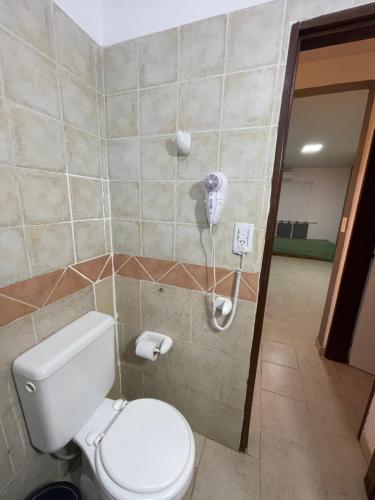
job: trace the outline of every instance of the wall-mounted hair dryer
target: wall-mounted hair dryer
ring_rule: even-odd
[[[227,194],[228,183],[226,175],[220,172],[212,172],[204,180],[206,209],[208,222],[210,227],[218,223],[222,214]]]
[[[212,172],[204,180],[206,209],[212,248],[212,253],[211,257],[212,261],[214,282],[212,293],[212,309],[211,320],[212,324],[217,330],[224,331],[230,326],[235,316],[238,302],[241,280],[243,252],[241,255],[240,267],[236,270],[236,280],[234,296],[232,301],[228,298],[217,296],[215,292],[216,288],[216,271],[215,244],[213,234],[213,226],[218,223],[223,211],[228,189],[228,183],[226,175],[220,172]],[[224,324],[219,324],[217,320],[217,312],[220,311],[222,316],[227,316],[228,318]]]

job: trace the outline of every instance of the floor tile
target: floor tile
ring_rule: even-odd
[[[260,459],[261,455],[260,454],[261,427],[260,406],[253,406],[251,414],[250,427],[249,432],[248,443],[246,451],[247,454],[255,458]]]
[[[262,391],[261,418],[261,431],[273,436],[289,440],[299,444],[312,445],[313,441],[313,435],[309,412],[306,404],[268,391]]]
[[[292,442],[262,433],[262,447],[261,452],[262,456],[261,479],[261,496],[262,500],[326,500],[326,495],[317,460],[316,455],[310,447],[305,447]]]
[[[260,493],[260,462],[253,458],[225,447],[208,439],[207,438],[204,448],[194,487],[192,500],[258,500]]]
[[[271,341],[264,341],[262,348],[262,360],[289,367],[294,368],[298,368],[298,364],[296,354],[294,347],[282,343]]]
[[[199,465],[205,441],[205,437],[195,432],[193,432],[195,441],[195,467],[198,467]]]
[[[262,365],[262,389],[277,393],[300,401],[305,401],[305,396],[303,388],[299,370],[274,364],[275,363],[263,362]]]

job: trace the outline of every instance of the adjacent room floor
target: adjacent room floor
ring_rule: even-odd
[[[328,262],[282,257],[273,257],[264,327],[262,347],[247,455],[241,454],[209,440],[197,436],[197,472],[191,500],[250,500],[254,499],[271,500],[361,500],[366,498],[363,481],[367,466],[356,436],[374,378],[351,367],[320,359],[315,345],[332,266]]]

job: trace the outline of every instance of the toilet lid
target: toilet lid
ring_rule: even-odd
[[[106,432],[99,446],[100,460],[106,472],[115,483],[125,489],[139,493],[157,492],[168,487],[175,482],[185,469],[189,457],[191,444],[189,427],[183,416],[172,406],[162,401],[151,399],[140,399],[128,403]]]

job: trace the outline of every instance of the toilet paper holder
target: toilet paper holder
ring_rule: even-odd
[[[158,332],[150,331],[143,331],[138,337],[135,342],[136,347],[143,341],[155,343],[155,347],[153,352],[156,357],[161,354],[162,355],[168,352],[171,348],[173,344],[173,340],[169,336],[162,334]],[[137,353],[137,348],[136,351]]]

